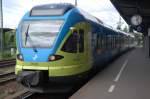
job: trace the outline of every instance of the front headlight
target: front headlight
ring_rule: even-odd
[[[23,61],[23,55],[22,54],[18,54],[17,57],[17,59]]]
[[[62,55],[51,55],[48,57],[48,61],[54,61],[59,60],[65,57],[61,56]]]

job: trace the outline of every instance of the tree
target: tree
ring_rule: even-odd
[[[119,25],[117,25],[117,30],[121,30],[121,26]]]
[[[129,30],[127,26],[125,26],[123,30],[123,31],[127,33]]]
[[[121,17],[120,17],[118,22],[117,25],[117,29],[120,30],[121,30],[121,29],[123,22],[121,21]]]

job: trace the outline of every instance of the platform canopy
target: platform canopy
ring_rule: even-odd
[[[143,32],[144,35],[147,35],[148,32],[147,31],[150,26],[150,5],[149,0],[110,0],[112,3],[116,8],[120,14],[131,27],[140,32]],[[142,18],[142,23],[139,25],[133,25],[131,21],[131,18],[136,15],[140,15]]]

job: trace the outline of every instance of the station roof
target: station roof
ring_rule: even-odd
[[[143,32],[146,36],[147,34],[148,27],[150,27],[150,10],[149,1],[147,0],[110,0],[119,12],[121,15],[129,25],[136,30],[138,30],[138,28],[140,25],[141,29],[139,32]],[[142,24],[139,25],[139,26],[135,26],[131,24],[131,18],[133,15],[137,15],[137,14],[141,16],[142,18]]]

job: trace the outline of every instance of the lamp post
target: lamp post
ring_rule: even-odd
[[[2,0],[0,0],[0,50],[2,54],[3,52],[3,13]]]

